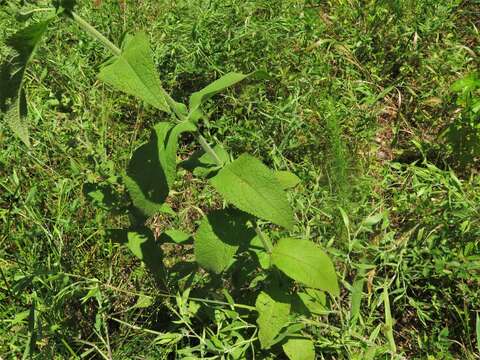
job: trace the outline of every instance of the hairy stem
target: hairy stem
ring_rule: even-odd
[[[268,238],[266,238],[258,224],[255,223],[255,231],[257,235],[260,239],[267,253],[270,254],[272,253],[273,246],[271,242]]]
[[[203,150],[207,153],[213,158],[215,162],[218,166],[222,166],[224,164],[223,163],[214,150],[207,142],[205,138],[199,133],[198,133],[197,137],[200,144]]]
[[[116,56],[121,56],[121,49],[119,48],[91,25],[72,10],[69,14],[72,19],[84,30],[91,36],[100,42],[105,46]],[[197,138],[203,150],[210,155],[218,166],[222,166],[224,164],[212,147],[208,144],[205,138],[199,133],[197,133]],[[185,116],[179,111],[174,100],[166,91],[162,89],[163,94],[166,98],[168,104],[171,109],[180,120],[184,120]],[[261,241],[266,251],[270,254],[272,251],[272,245],[269,239],[266,238],[257,224],[255,224],[255,230]]]
[[[91,36],[101,42],[105,46],[116,56],[121,56],[121,50],[114,44],[109,40],[102,34],[86,21],[82,18],[75,12],[72,11],[68,13],[73,20],[84,30]]]

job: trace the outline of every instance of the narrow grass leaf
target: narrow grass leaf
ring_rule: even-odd
[[[478,312],[477,311],[476,318],[476,334],[477,348],[480,354],[480,317]]]
[[[339,289],[335,269],[331,260],[317,245],[312,242],[305,240],[299,240],[291,238],[282,238],[274,247],[272,253],[272,264],[274,265],[291,278],[310,287],[326,291],[335,296],[339,295]]]
[[[140,32],[126,41],[123,49],[121,55],[115,58],[107,65],[102,68],[99,74],[99,79],[121,91],[139,98],[158,109],[169,113],[170,109],[165,96],[165,92],[162,87],[156,70],[151,51],[148,38],[145,33]]]
[[[394,337],[393,332],[393,318],[392,320],[390,305],[389,296],[388,292],[387,287],[384,287],[383,296],[384,305],[385,317],[385,330],[386,336],[388,340],[390,348],[391,353],[396,353],[396,346]]]
[[[210,179],[211,183],[215,188],[226,200],[240,209],[246,212],[289,229],[294,226],[293,211],[290,206],[280,183],[271,170],[266,167],[261,161],[247,154],[243,154],[237,159],[231,163],[226,165],[216,176]]]

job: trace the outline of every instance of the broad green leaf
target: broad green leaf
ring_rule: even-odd
[[[480,73],[475,72],[469,74],[462,78],[456,81],[452,84],[451,89],[454,92],[461,92],[465,93],[470,92],[480,87]]]
[[[291,238],[282,238],[274,247],[272,253],[272,263],[289,277],[307,286],[326,291],[335,296],[339,294],[339,289],[335,269],[331,260],[317,245],[310,241],[306,240],[299,240]]]
[[[5,114],[5,119],[10,128],[14,133],[25,145],[29,146],[31,145],[30,140],[28,127],[27,120],[28,110],[26,97],[23,89],[20,89],[19,96],[15,101],[10,107]]]
[[[237,210],[219,210],[208,214],[202,221],[195,237],[194,242],[194,251],[197,262],[203,267],[216,273],[220,273],[224,270],[231,264],[238,249],[242,244],[248,244],[255,235],[255,231],[247,226],[247,222],[250,218],[248,215]]]
[[[261,161],[247,154],[243,154],[237,159],[220,170],[216,176],[210,179],[211,183],[215,188],[226,200],[242,210],[263,219],[268,220],[278,225],[291,229],[294,223],[293,212],[289,204],[285,193],[280,183],[271,170],[266,167]]]
[[[276,291],[272,294],[262,291],[258,296],[255,304],[258,314],[257,323],[259,327],[258,335],[262,349],[266,349],[272,346],[276,342],[275,339],[283,327],[288,323],[291,306],[289,300],[284,296],[277,296]]]
[[[156,70],[151,51],[148,38],[145,33],[140,32],[126,41],[123,49],[121,55],[115,58],[107,65],[102,68],[98,76],[103,81],[121,91],[139,98],[158,109],[170,113],[170,109],[168,104]]]
[[[312,289],[305,289],[305,291],[297,293],[298,299],[303,307],[307,310],[306,313],[309,314],[309,313],[321,315],[326,313],[328,310],[326,306],[326,294],[320,290]],[[301,306],[296,306],[299,308]],[[303,311],[300,313],[304,313]]]
[[[134,231],[122,230],[115,230],[111,231],[111,235],[114,241],[116,241],[126,245],[129,250],[139,259],[144,263],[154,276],[157,281],[162,282],[165,274],[163,262],[163,253],[161,248],[155,240],[153,234],[149,228],[142,228]]]
[[[183,243],[184,243],[190,240],[191,238],[190,234],[188,234],[180,230],[176,229],[171,229],[166,231],[160,235],[160,240],[163,242],[173,242],[178,244]]]
[[[291,338],[282,346],[285,353],[290,360],[315,360],[315,350],[313,341],[309,339]]]
[[[294,174],[288,171],[274,171],[275,175],[279,181],[281,185],[284,190],[292,188],[296,186],[300,183],[300,179]]]
[[[134,153],[129,163],[126,175],[124,177],[124,182],[134,205],[137,208],[146,216],[151,216],[159,212],[165,212],[164,202],[168,194],[169,189],[167,179],[165,172],[165,165],[162,166],[160,159],[160,153],[164,145],[165,139],[171,126],[166,123],[161,123],[156,125],[149,142],[139,147]]]
[[[151,296],[143,295],[145,294],[140,294],[134,306],[136,308],[146,308],[152,305],[153,303],[153,299]]]
[[[200,106],[206,101],[215,95],[227,88],[234,85],[239,82],[251,75],[252,74],[247,74],[247,75],[239,73],[232,72],[225,75],[218,79],[199,91],[194,93],[190,96],[189,103],[189,111],[190,109],[189,119],[194,122],[198,120],[202,117]]]
[[[16,33],[6,40],[6,45],[12,49],[14,54],[11,60],[1,63],[0,72],[0,112],[11,129],[27,146],[30,146],[28,127],[26,123],[27,109],[27,105],[25,93],[23,89],[23,84],[26,68],[48,27],[52,19],[46,21],[34,23]]]

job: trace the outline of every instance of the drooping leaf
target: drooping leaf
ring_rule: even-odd
[[[202,221],[195,237],[194,242],[194,251],[197,262],[203,267],[216,273],[220,273],[224,270],[231,264],[238,249],[242,244],[248,244],[255,235],[255,231],[247,226],[247,222],[250,218],[248,215],[237,210],[228,209],[215,211],[207,215]]]
[[[310,287],[326,291],[335,296],[339,295],[339,289],[335,269],[331,260],[316,244],[307,240],[301,240],[290,238],[282,238],[274,247],[272,253],[272,264],[274,265],[291,278]]]
[[[133,204],[146,216],[151,216],[159,212],[169,212],[169,208],[164,203],[169,191],[172,186],[175,179],[176,171],[176,154],[178,147],[178,138],[181,133],[188,131],[193,131],[196,129],[194,125],[188,122],[183,122],[172,128],[171,124],[164,122],[155,124],[150,141],[137,149],[134,154],[129,164],[124,181],[132,199]]]
[[[198,120],[202,117],[202,113],[200,109],[201,105],[206,101],[215,95],[227,88],[234,85],[239,82],[251,75],[252,74],[247,74],[247,75],[239,73],[232,72],[225,75],[218,79],[199,91],[194,93],[190,96],[189,103],[189,119],[194,122]]]
[[[170,124],[161,123],[156,126],[148,143],[141,146],[135,151],[129,163],[126,175],[124,177],[124,182],[134,205],[137,208],[146,216],[151,216],[159,212],[164,212],[165,209],[164,202],[168,194],[169,189],[164,168],[161,163],[159,153],[163,146],[167,132],[170,128]]]
[[[162,282],[164,278],[165,273],[163,261],[163,252],[161,248],[157,243],[151,230],[147,228],[141,228],[132,231],[126,230],[111,230],[110,232],[111,238],[115,241],[125,245],[133,254],[135,256],[143,262],[154,276],[158,282]]]
[[[243,154],[236,160],[222,168],[216,176],[209,180],[215,188],[226,200],[240,209],[246,212],[290,229],[293,227],[293,212],[289,204],[285,193],[280,183],[271,170],[266,167],[261,161],[247,154]]]
[[[286,343],[282,345],[284,351],[287,356],[290,360],[315,360],[315,350],[313,341],[309,339],[295,338],[289,338]]]
[[[26,68],[48,27],[52,19],[46,21],[34,23],[16,33],[6,40],[6,45],[12,49],[14,54],[12,58],[2,63],[0,67],[0,112],[11,129],[27,146],[30,146],[28,127],[26,123],[27,109],[27,105],[25,93],[23,89],[23,84]]]
[[[121,55],[115,58],[107,65],[102,68],[98,76],[103,81],[121,91],[139,98],[158,109],[170,113],[170,109],[165,96],[165,92],[162,87],[155,66],[147,35],[142,32],[140,32],[126,40]]]
[[[221,146],[218,144],[213,147],[213,149],[219,158],[222,162],[221,166],[217,164],[210,154],[206,153],[202,150],[196,152],[187,160],[179,164],[184,168],[192,172],[195,176],[202,177],[206,177],[210,176],[220,169],[222,166],[230,161],[229,153]]]
[[[292,188],[296,186],[300,183],[300,179],[294,174],[288,171],[274,171],[275,175],[281,184],[284,190]]]
[[[164,169],[166,176],[167,181],[169,188],[171,188],[175,179],[176,174],[178,139],[181,134],[185,132],[192,132],[196,131],[196,126],[192,123],[188,121],[183,121],[175,126],[168,132],[166,140],[164,143],[164,149],[159,148],[159,155],[160,161]]]
[[[267,349],[276,343],[275,339],[283,327],[288,323],[291,305],[289,300],[286,296],[282,296],[278,291],[272,291],[266,292],[262,291],[258,296],[255,303],[256,309],[259,315],[257,319],[257,323],[259,327],[258,335],[262,349]]]

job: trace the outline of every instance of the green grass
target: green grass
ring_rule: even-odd
[[[449,86],[464,74],[478,69],[480,52],[478,1],[351,1],[325,2],[292,0],[218,1],[125,1],[105,1],[97,9],[84,0],[77,11],[117,45],[125,33],[143,30],[149,34],[163,84],[175,99],[185,101],[189,94],[229,71],[269,70],[272,79],[241,84],[207,105],[210,121],[204,126],[207,133],[236,155],[249,151],[273,168],[295,172],[303,181],[290,196],[298,221],[292,237],[306,236],[325,247],[334,260],[341,280],[342,296],[331,301],[325,314],[305,320],[305,333],[314,339],[318,358],[345,359],[478,359],[476,316],[480,299],[480,185],[477,162],[467,169],[459,167],[440,136],[458,110]],[[207,273],[197,271],[186,254],[169,248],[167,262],[172,267],[168,294],[159,290],[147,269],[124,247],[111,241],[106,231],[127,222],[93,205],[84,194],[86,183],[122,188],[118,179],[136,147],[148,138],[150,127],[167,116],[107,87],[95,79],[99,67],[109,53],[65,18],[54,23],[28,71],[27,82],[33,148],[26,149],[2,121],[0,131],[0,356],[8,360],[30,354],[37,359],[89,358],[140,359],[185,358],[277,358],[279,348],[261,352],[257,338],[254,310],[232,307],[222,291],[199,292]],[[193,230],[198,226],[200,211],[217,206],[210,188],[186,175],[178,179],[175,207],[181,215],[173,221]],[[6,10],[13,1],[0,3],[0,40],[22,27]],[[183,158],[194,149],[186,144],[179,150]],[[156,218],[151,222],[161,230],[165,219]],[[6,48],[0,46],[0,60],[9,56]],[[254,306],[254,301],[247,297],[238,303]],[[183,265],[194,275],[180,271]],[[232,284],[221,284],[227,292]]]

